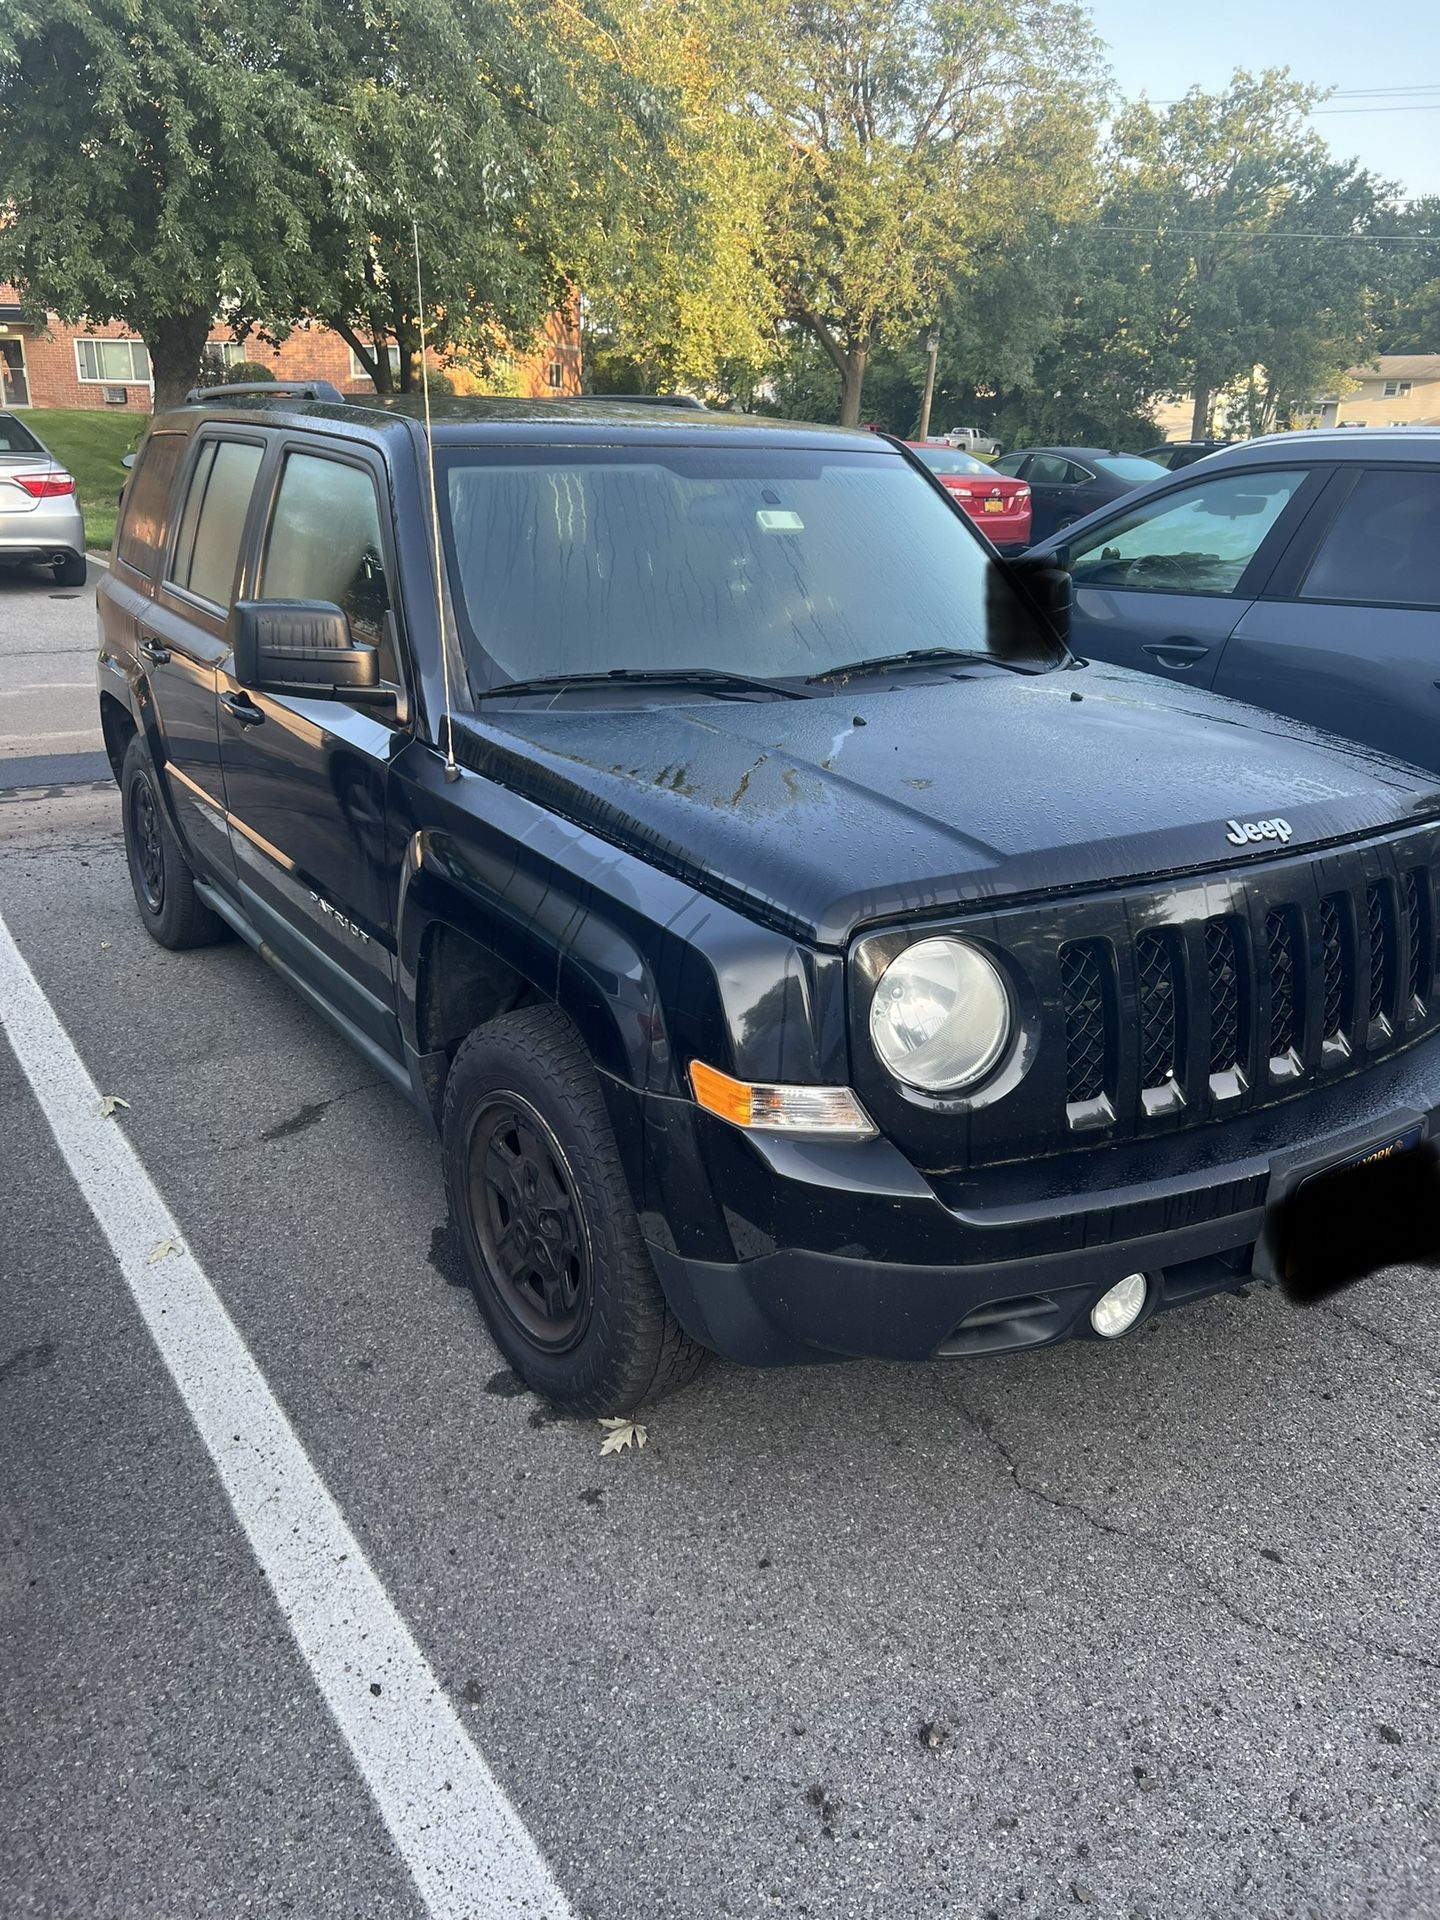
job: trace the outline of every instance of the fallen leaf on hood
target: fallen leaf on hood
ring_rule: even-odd
[[[146,1264],[153,1265],[170,1256],[183,1253],[184,1249],[181,1242],[173,1238],[166,1238],[157,1242],[151,1249]]]
[[[647,1441],[647,1427],[627,1417],[609,1417],[598,1420],[601,1427],[607,1430],[605,1439],[601,1442],[600,1451],[602,1456],[634,1447],[643,1449]]]
[[[130,1103],[121,1097],[110,1095],[103,1095],[98,1104],[97,1111],[99,1116],[105,1118],[113,1117],[117,1110],[129,1110]]]

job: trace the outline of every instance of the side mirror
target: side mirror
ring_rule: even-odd
[[[120,463],[122,467],[128,470],[134,467],[137,457],[136,452],[130,452],[122,455]]]
[[[355,642],[345,613],[333,603],[278,600],[237,601],[231,610],[229,636],[233,652],[235,677],[242,686],[266,690],[322,695],[364,693],[379,686],[379,652],[372,644]]]
[[[1050,626],[1068,648],[1070,638],[1073,586],[1070,571],[1070,553],[1067,547],[1061,547],[1046,555],[1023,555],[1002,564],[1021,599]]]

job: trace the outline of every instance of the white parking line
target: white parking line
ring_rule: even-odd
[[[114,1252],[128,1286],[207,1450],[277,1602],[431,1915],[438,1920],[573,1920],[572,1910],[530,1835],[465,1731],[199,1263],[182,1246],[178,1227],[116,1119],[100,1117],[101,1095],[17,946],[0,918],[0,1021],[79,1189]],[[167,1241],[180,1249],[156,1257]]]

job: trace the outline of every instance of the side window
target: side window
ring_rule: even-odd
[[[1023,452],[1004,455],[993,463],[994,470],[1009,477],[1018,477],[1027,460],[1031,457]]]
[[[1072,462],[1068,466],[1066,478],[1068,484],[1077,485],[1087,484],[1095,480],[1096,476],[1091,470]]]
[[[385,617],[391,603],[384,567],[384,551],[376,487],[368,470],[321,456],[293,452],[286,459],[265,543],[259,592],[262,598],[331,602],[345,611],[356,639],[379,648],[381,679],[398,685],[398,670]]]
[[[262,458],[262,447],[248,443],[212,439],[204,444],[191,477],[169,578],[175,584],[227,611],[232,598],[236,568],[254,484]]]
[[[1301,599],[1440,607],[1440,470],[1374,469],[1364,472],[1342,506],[1300,588]]]
[[[167,507],[188,441],[187,435],[171,432],[151,434],[145,442],[127,488],[116,549],[119,560],[151,579],[158,571],[168,525]]]
[[[1071,573],[1075,584],[1157,591],[1227,594],[1233,592],[1273,526],[1306,477],[1303,470],[1234,473],[1212,478],[1152,500],[1129,515],[1122,515],[1073,550]]]
[[[1032,457],[1027,476],[1031,481],[1043,484],[1065,484],[1071,472],[1071,463],[1057,455],[1037,454]]]

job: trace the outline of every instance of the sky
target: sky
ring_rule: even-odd
[[[1341,158],[1354,157],[1372,171],[1399,184],[1406,198],[1440,193],[1440,7],[1430,0],[1403,0],[1399,6],[1365,8],[1349,0],[1192,0],[1088,0],[1097,31],[1107,43],[1117,87],[1126,99],[1144,92],[1155,102],[1173,100],[1197,83],[1210,92],[1223,86],[1237,65],[1254,70],[1287,65],[1298,80],[1368,97],[1336,97],[1323,103],[1312,123]],[[1376,97],[1373,90],[1402,88],[1431,90]]]

